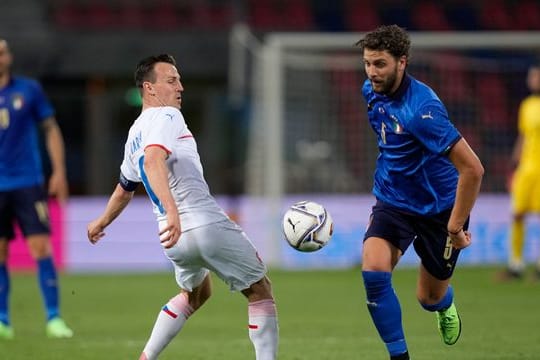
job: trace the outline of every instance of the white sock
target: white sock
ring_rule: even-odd
[[[158,315],[150,337],[144,348],[143,353],[140,358],[143,360],[152,360],[157,359],[158,356],[181,329],[186,321],[193,312],[193,308],[189,305],[187,295],[182,293],[169,300],[169,301],[162,309]]]
[[[256,354],[256,360],[274,360],[277,358],[278,340],[278,326],[276,306],[273,299],[267,299],[250,303],[248,304],[249,326],[249,336],[254,346]]]

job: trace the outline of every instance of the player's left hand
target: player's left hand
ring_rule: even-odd
[[[456,249],[463,249],[471,245],[471,233],[468,231],[462,230],[455,234],[449,233],[452,242],[452,246]]]
[[[104,230],[105,228],[99,219],[98,219],[89,223],[87,227],[87,235],[89,240],[92,244],[96,244],[105,234]]]
[[[54,196],[60,203],[64,203],[68,197],[68,188],[69,190],[67,179],[65,175],[53,171],[49,180],[49,184],[48,189],[49,195]]]
[[[180,237],[181,233],[181,228],[179,216],[175,213],[170,213],[172,214],[167,213],[167,226],[166,226],[160,230],[159,235],[161,244],[164,248],[168,249],[174,246],[178,241]]]

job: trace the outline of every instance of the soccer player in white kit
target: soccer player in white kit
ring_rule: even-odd
[[[141,92],[142,100],[142,112],[130,128],[122,164],[119,183],[112,194],[104,211],[97,219],[88,224],[88,238],[94,245],[105,235],[104,230],[118,216],[131,200],[138,184],[142,182],[150,199],[159,224],[159,237],[165,253],[174,265],[176,280],[180,288],[180,293],[171,298],[158,315],[149,339],[144,348],[139,360],[154,360],[182,328],[189,316],[202,306],[211,294],[211,270],[234,290],[240,291],[248,299],[249,337],[254,346],[257,360],[272,360],[277,358],[278,336],[277,314],[270,281],[266,275],[266,268],[253,245],[239,226],[229,219],[210,194],[203,172],[195,141],[180,111],[183,88],[174,58],[167,53],[142,59],[135,72],[135,81]]]

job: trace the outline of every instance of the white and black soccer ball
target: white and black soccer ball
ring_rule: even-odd
[[[333,231],[333,221],[328,211],[321,205],[315,202],[309,201],[302,201],[294,204],[288,209],[284,215],[282,225],[285,238],[289,245],[299,251],[306,252],[311,252],[319,250],[327,244],[331,239]]]

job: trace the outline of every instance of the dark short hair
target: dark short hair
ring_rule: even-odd
[[[396,58],[403,56],[409,57],[409,53],[411,42],[408,33],[402,28],[397,25],[383,25],[370,32],[366,33],[363,39],[360,40],[355,44],[361,48],[362,52],[366,49],[378,51],[387,51]]]
[[[171,64],[176,66],[176,62],[173,56],[168,54],[162,54],[158,55],[153,55],[145,58],[140,61],[137,66],[134,75],[135,85],[141,89],[143,82],[148,81],[154,83],[156,79],[154,68],[155,64],[162,62]]]

